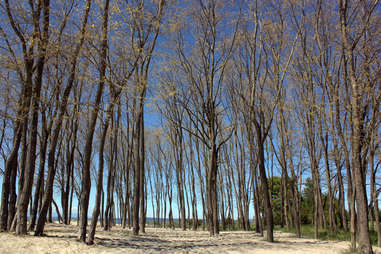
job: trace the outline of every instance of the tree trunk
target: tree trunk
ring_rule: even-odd
[[[374,155],[375,151],[373,150],[374,151],[370,151],[370,155],[369,162],[370,160],[371,178],[371,194],[373,197],[374,204],[373,204],[375,220],[377,235],[377,239],[378,247],[381,247],[381,227],[380,214],[378,200],[378,196],[376,188],[376,170],[374,166]]]
[[[59,109],[59,114],[55,122],[53,133],[51,141],[49,148],[48,161],[48,173],[45,191],[43,199],[42,205],[35,232],[35,236],[41,236],[43,233],[46,217],[50,204],[52,200],[53,190],[53,185],[56,171],[55,162],[55,154],[62,123],[66,109],[70,93],[74,83],[75,75],[75,71],[77,67],[77,59],[83,44],[86,31],[86,28],[92,0],[87,0],[85,9],[85,13],[82,25],[81,33],[79,42],[77,45],[70,63],[70,74],[68,80],[67,85],[64,91]]]
[[[139,219],[140,197],[141,193],[140,192],[140,185],[141,181],[140,179],[141,175],[140,171],[141,161],[140,163],[141,158],[140,153],[141,138],[140,140],[141,130],[140,131],[141,127],[140,121],[142,121],[143,120],[141,114],[140,112],[137,116],[135,132],[134,155],[135,162],[134,173],[134,184],[133,205],[133,234],[138,236],[139,232]]]
[[[139,213],[140,219],[140,229],[142,233],[145,233],[145,213],[146,207],[145,202],[146,198],[145,179],[145,151],[144,130],[144,112],[143,108],[141,108],[140,137],[140,163],[139,167],[140,181],[139,185],[140,191],[140,215]],[[143,103],[140,105],[143,106]]]
[[[182,138],[182,134],[181,130],[176,129],[175,132],[174,142],[173,144],[176,155],[175,154],[176,160],[176,179],[177,187],[178,199],[180,203],[180,208],[179,206],[180,212],[180,226],[182,230],[186,230],[186,220],[185,215],[186,217],[185,208],[184,189],[184,185],[182,173],[183,169],[183,153]]]
[[[63,221],[62,217],[59,211],[58,205],[57,204],[54,200],[53,198],[52,201],[52,202],[56,210],[57,215],[58,219],[58,222],[60,223],[64,222]]]
[[[82,185],[81,200],[80,204],[81,210],[80,240],[83,242],[86,242],[87,225],[88,217],[88,209],[90,193],[91,183],[90,170],[92,149],[93,137],[97,120],[98,115],[100,102],[102,97],[105,81],[105,77],[107,65],[106,60],[107,55],[108,39],[108,24],[109,0],[105,0],[103,17],[102,34],[101,44],[100,61],[100,71],[99,76],[100,78],[96,95],[94,103],[95,107],[91,114],[90,121],[87,131],[84,152],[84,162],[82,178]]]
[[[17,209],[18,219],[16,230],[16,234],[21,235],[25,235],[27,232],[27,210],[32,191],[35,168],[36,152],[37,140],[39,107],[40,103],[40,96],[42,84],[42,78],[45,62],[45,56],[47,48],[49,32],[49,23],[50,17],[49,13],[50,7],[50,0],[45,0],[43,3],[43,32],[39,51],[40,54],[37,63],[37,72],[32,93],[32,119],[30,128],[28,158],[24,175],[24,179],[20,179],[23,183],[22,191],[20,195]],[[35,24],[40,24],[36,19]],[[40,29],[39,27],[35,27],[35,29]],[[38,13],[39,18],[40,13]]]
[[[367,198],[365,185],[366,181],[366,176],[362,164],[361,151],[362,153],[362,122],[360,109],[362,96],[358,83],[355,70],[355,62],[353,54],[354,47],[350,43],[348,37],[347,18],[348,4],[346,0],[340,0],[340,4],[339,9],[341,25],[341,35],[344,48],[344,55],[347,60],[349,69],[349,74],[352,91],[351,105],[352,109],[352,131],[351,135],[352,145],[352,169],[354,172],[354,181],[356,185],[356,203],[358,210],[358,226],[359,232],[358,237],[358,241],[360,252],[364,254],[372,254],[373,252],[369,234]]]
[[[25,40],[23,43],[24,48],[23,53],[25,58],[24,65],[26,80],[22,80],[22,90],[19,98],[17,112],[17,116],[15,124],[12,148],[6,160],[3,178],[0,213],[0,231],[7,231],[10,226],[8,222],[14,218],[9,219],[9,210],[12,210],[12,206],[14,206],[13,200],[16,201],[16,193],[14,184],[12,182],[16,180],[16,176],[18,163],[18,153],[23,133],[26,128],[32,93],[32,81],[34,60],[26,50]],[[6,12],[13,29],[17,33],[17,29],[12,16],[8,0],[6,0],[5,3]],[[37,33],[34,33],[32,39],[35,39]],[[30,44],[34,46],[34,43]]]
[[[112,212],[111,214],[112,209],[113,201],[112,203],[113,195],[114,195],[112,186],[114,181],[115,169],[115,163],[114,158],[115,154],[114,145],[115,138],[114,140],[112,136],[110,136],[110,141],[109,146],[110,150],[108,164],[108,169],[107,190],[106,204],[105,213],[105,219],[104,230],[109,231],[111,228],[111,218]],[[114,129],[113,122],[113,117],[111,117],[111,123],[112,121],[111,129]]]
[[[209,152],[209,165],[207,183],[208,183],[207,188],[208,198],[207,196],[208,202],[208,220],[210,236],[214,236],[219,234],[218,208],[217,191],[217,177],[218,163],[217,165],[218,151],[216,145],[213,143]]]
[[[264,141],[260,134],[258,134],[258,159],[260,176],[264,201],[264,206],[266,218],[266,227],[267,241],[272,242],[274,241],[273,234],[273,215],[272,208],[270,200],[269,191],[266,173],[265,166],[264,149],[264,145],[263,143]]]
[[[103,129],[102,135],[101,136],[99,152],[99,165],[97,179],[97,189],[94,209],[93,211],[92,218],[89,235],[88,238],[88,244],[91,245],[94,243],[94,240],[97,223],[100,210],[102,191],[103,181],[104,159],[104,148],[106,136],[109,124],[109,120],[112,110],[110,110],[107,115]]]
[[[41,200],[44,181],[45,167],[46,155],[48,140],[49,135],[51,127],[47,128],[46,123],[46,117],[44,113],[42,115],[42,136],[40,140],[40,149],[39,164],[39,168],[35,191],[32,212],[30,216],[31,218],[29,227],[29,231],[33,231],[35,227],[39,203]]]
[[[69,211],[70,191],[73,184],[73,183],[70,184],[71,179],[73,178],[72,176],[74,164],[74,154],[76,146],[76,142],[77,130],[78,126],[76,123],[74,128],[73,123],[71,126],[71,131],[72,131],[68,139],[67,138],[68,146],[66,152],[66,174],[63,175],[63,180],[64,178],[63,185],[61,191],[61,200],[63,211],[63,223],[67,225],[69,224]],[[74,136],[71,147],[70,145],[69,147],[71,137],[73,134]],[[72,124],[73,122],[75,120],[72,120]]]
[[[1,231],[8,231],[8,218],[9,212],[8,214],[9,197],[12,190],[12,186],[13,178],[15,179],[17,171],[18,157],[18,152],[21,141],[21,133],[22,125],[15,128],[15,132],[14,136],[15,136],[12,149],[9,156],[6,161],[5,166],[3,177],[2,191],[1,202],[1,219],[0,223]]]
[[[330,229],[331,232],[337,232],[336,217],[335,210],[334,197],[332,189],[331,180],[331,175],[329,163],[328,144],[328,134],[325,135],[325,139],[322,137],[323,133],[320,133],[322,142],[324,155],[325,165],[326,176],[328,188],[328,193],[329,209]]]

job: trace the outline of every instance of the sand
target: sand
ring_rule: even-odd
[[[42,237],[35,237],[30,235],[19,237],[9,233],[0,233],[0,253],[5,254],[11,254],[20,253],[24,254],[83,253],[142,253],[146,254],[151,253],[216,253],[220,254],[227,253],[245,253],[266,254],[270,253],[299,254],[305,253],[312,254],[322,253],[327,254],[342,253],[349,249],[350,243],[343,241],[325,241],[301,238],[303,239],[298,239],[292,234],[277,232],[274,233],[275,243],[267,243],[260,235],[252,232],[237,231],[231,232],[221,232],[219,237],[209,237],[208,232],[187,230],[187,231],[156,228],[147,228],[146,233],[139,236],[133,236],[131,230],[127,229],[123,229],[119,226],[113,227],[111,231],[107,232],[99,228],[96,234],[95,244],[90,247],[78,241],[78,228],[74,225],[65,225],[54,223],[46,226],[45,230],[46,236]],[[374,247],[375,252],[381,254],[381,248]]]

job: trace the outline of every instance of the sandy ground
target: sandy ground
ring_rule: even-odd
[[[46,225],[45,232],[47,236],[41,237],[35,237],[31,235],[20,237],[7,233],[0,233],[0,253],[5,254],[11,254],[20,253],[24,254],[45,253],[43,254],[67,253],[142,253],[146,254],[151,253],[216,253],[220,254],[227,253],[245,253],[266,254],[270,253],[299,254],[306,253],[311,254],[320,253],[325,254],[342,253],[350,248],[349,242],[337,241],[322,241],[310,239],[297,239],[291,234],[275,232],[275,242],[271,243],[265,242],[261,236],[252,232],[234,231],[236,232],[221,232],[219,237],[209,237],[208,232],[200,231],[187,231],[163,229],[147,228],[146,233],[139,236],[133,236],[131,230],[115,227],[109,232],[103,231],[100,227],[97,231],[95,245],[88,246],[78,241],[78,228],[74,225],[67,226],[55,223]],[[381,254],[381,248],[373,247],[377,254]]]

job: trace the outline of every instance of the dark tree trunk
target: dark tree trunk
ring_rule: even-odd
[[[106,136],[109,124],[109,120],[112,113],[112,109],[109,109],[105,122],[102,133],[100,142],[99,155],[98,162],[99,160],[99,165],[97,179],[97,187],[95,203],[94,209],[93,211],[92,218],[89,235],[88,238],[88,244],[91,245],[95,242],[94,241],[95,234],[98,218],[100,212],[100,208],[102,196],[103,177],[104,163],[104,149]],[[101,220],[103,219],[102,217]]]
[[[194,156],[193,149],[192,138],[191,136],[189,137],[190,141],[189,140],[190,154],[189,163],[191,173],[191,177],[190,182],[191,180],[192,202],[192,220],[193,218],[192,228],[193,230],[197,230],[198,226],[197,204],[197,200],[195,182],[194,168],[193,164]],[[224,225],[223,225],[223,226],[227,227]],[[226,229],[225,227],[224,231]]]
[[[140,197],[141,193],[140,192],[140,185],[141,181],[140,179],[141,175],[140,170],[141,164],[140,159],[141,161],[140,150],[140,145],[141,140],[140,138],[141,132],[140,130],[141,126],[140,121],[142,121],[142,115],[140,112],[137,116],[135,132],[135,137],[134,135],[135,140],[134,145],[134,157],[135,161],[134,174],[134,185],[133,206],[133,234],[138,236],[139,232],[139,219]]]
[[[140,229],[142,233],[145,233],[145,221],[146,223],[145,213],[146,207],[145,202],[146,198],[145,183],[145,152],[144,131],[144,113],[143,108],[141,108],[141,112],[140,133],[140,162],[139,160],[140,166],[139,172],[140,176],[140,181],[139,185],[140,191],[140,215],[139,213],[140,219]]]
[[[106,203],[105,216],[105,220],[104,229],[106,230],[110,230],[112,226],[111,219],[112,221],[112,215],[113,199],[114,193],[113,188],[115,180],[116,160],[116,149],[117,128],[115,128],[114,123],[113,117],[111,114],[110,118],[112,123],[111,127],[114,131],[113,135],[111,136],[110,137],[110,155],[108,163],[108,169],[107,190],[107,196]]]
[[[380,213],[378,200],[378,196],[376,188],[376,169],[374,165],[374,159],[375,149],[376,149],[373,144],[373,150],[370,151],[370,155],[369,162],[370,160],[371,178],[371,194],[373,198],[374,204],[373,203],[375,221],[377,234],[377,239],[378,247],[381,247],[381,228]]]
[[[211,236],[218,235],[219,233],[218,207],[217,180],[218,163],[217,160],[218,156],[218,152],[217,148],[215,144],[213,144],[209,152],[209,160],[208,179],[207,177],[208,183],[208,203],[209,231]]]
[[[331,183],[331,175],[329,162],[328,145],[328,133],[326,133],[325,137],[322,137],[323,133],[320,133],[321,137],[321,140],[323,148],[324,155],[325,167],[327,181],[328,191],[329,211],[330,227],[330,231],[333,232],[337,232],[336,215],[335,211],[334,196]]]
[[[222,175],[220,175],[219,180],[219,189],[221,204],[220,210],[221,216],[221,224],[222,230],[226,230],[225,215],[225,200],[223,179]]]
[[[11,184],[16,180],[18,157],[18,152],[21,141],[21,133],[22,125],[19,125],[15,131],[15,139],[13,143],[12,151],[7,159],[5,164],[5,168],[3,176],[2,192],[1,201],[1,219],[0,223],[1,231],[8,231],[8,217],[9,215],[8,210],[10,195],[12,199],[12,189],[16,187]],[[15,194],[15,189],[14,192]]]
[[[53,200],[55,199],[52,199],[52,203],[54,206],[55,207],[58,219],[58,222],[60,223],[64,222],[63,221],[60,211],[59,213],[59,209],[57,203]],[[52,206],[50,209],[52,210]]]
[[[103,17],[102,34],[101,44],[100,61],[100,65],[99,76],[100,78],[94,103],[95,107],[91,114],[90,120],[87,131],[85,144],[84,151],[84,163],[82,177],[81,200],[80,205],[81,209],[80,230],[80,239],[82,242],[86,242],[87,225],[88,217],[88,209],[90,193],[91,183],[90,171],[93,137],[100,107],[99,107],[103,92],[106,77],[105,77],[107,65],[106,61],[108,44],[108,24],[109,0],[105,0]]]
[[[17,198],[16,189],[17,171],[17,167],[12,173],[11,175],[9,200],[8,207],[8,215],[7,230],[11,230],[12,224],[13,221],[16,213],[16,202]],[[17,164],[17,159],[16,162]]]
[[[40,236],[43,234],[47,212],[49,207],[52,200],[53,192],[53,185],[56,171],[55,162],[55,154],[58,141],[58,137],[60,133],[62,124],[68,101],[70,93],[74,83],[75,75],[75,71],[77,67],[77,59],[83,44],[85,35],[88,18],[91,6],[92,0],[87,0],[86,4],[84,17],[81,31],[80,40],[75,49],[70,65],[70,73],[66,88],[65,88],[59,108],[59,114],[55,122],[53,133],[51,141],[49,148],[48,161],[48,173],[45,191],[43,199],[42,205],[35,232],[35,236]]]
[[[18,221],[16,229],[16,234],[21,235],[25,235],[27,232],[27,213],[29,201],[31,197],[34,177],[35,167],[38,125],[38,120],[40,101],[40,96],[42,84],[42,78],[45,62],[45,56],[47,48],[49,33],[49,25],[50,17],[49,13],[50,7],[50,0],[45,0],[42,7],[43,13],[43,32],[39,51],[39,57],[37,61],[37,72],[32,93],[32,119],[30,128],[28,157],[24,175],[24,179],[19,179],[23,182],[23,186],[18,203]],[[38,19],[41,13],[34,14],[34,19]],[[39,21],[35,20],[35,26],[39,26]],[[35,29],[40,29],[39,27],[35,27]],[[36,10],[38,13],[40,10]]]
[[[360,108],[362,103],[361,88],[359,87],[355,69],[355,61],[353,53],[354,48],[349,41],[348,36],[348,19],[347,15],[348,9],[348,4],[346,0],[339,0],[339,9],[341,29],[341,34],[344,51],[344,55],[347,60],[349,71],[349,76],[352,89],[351,105],[352,111],[352,131],[351,135],[352,147],[352,170],[354,171],[354,175],[353,179],[356,187],[356,205],[358,209],[358,230],[359,228],[358,240],[360,252],[364,254],[372,254],[373,252],[369,234],[368,215],[367,197],[365,185],[366,181],[365,169],[362,168],[362,145],[363,141],[362,134],[363,119],[361,117],[361,112]]]
[[[103,227],[104,227],[104,194],[103,187],[102,185],[101,192],[101,203],[100,218],[100,226]]]
[[[75,123],[73,124],[74,120],[72,120],[71,128],[71,132],[69,137],[67,141],[68,142],[68,146],[66,152],[66,173],[64,174],[66,179],[65,179],[61,188],[61,200],[63,211],[63,223],[67,225],[70,223],[69,212],[70,211],[69,206],[71,190],[71,186],[73,185],[73,181],[70,185],[70,181],[71,181],[73,177],[72,176],[74,165],[74,154],[76,146],[76,141],[78,125],[79,124]],[[71,137],[72,139],[72,135],[74,135],[71,146],[69,146]],[[63,178],[64,179],[64,175]]]
[[[5,0],[5,6],[6,12],[10,23],[13,29],[21,40],[22,41],[24,60],[25,58],[24,65],[26,79],[21,78],[24,74],[20,73],[22,84],[22,90],[18,101],[17,118],[15,124],[12,148],[6,160],[3,178],[0,213],[0,231],[6,231],[10,228],[9,221],[13,221],[13,217],[9,219],[9,209],[11,213],[16,201],[16,194],[15,185],[18,162],[18,153],[23,133],[27,126],[27,122],[31,99],[33,80],[32,82],[34,59],[30,55],[31,50],[27,52],[27,46],[24,38],[18,31],[17,25],[15,23],[10,8],[9,1]],[[38,35],[34,32],[32,40]],[[14,185],[12,182],[14,178]],[[33,46],[34,42],[30,45]]]
[[[53,223],[53,217],[52,215],[53,211],[52,207],[52,203],[51,202],[49,206],[48,215],[47,222],[49,223]],[[53,201],[53,196],[52,199],[51,201]]]
[[[44,181],[45,166],[47,147],[49,134],[51,128],[46,126],[46,117],[44,113],[42,115],[42,136],[40,140],[40,145],[39,168],[36,185],[34,196],[33,204],[30,223],[29,227],[29,231],[33,231],[35,227],[37,215],[38,208],[41,201],[42,196],[41,194],[43,189]],[[41,204],[40,207],[41,209]]]
[[[264,206],[266,218],[266,227],[267,241],[272,242],[274,241],[273,234],[273,215],[271,203],[269,193],[269,191],[267,179],[265,167],[264,148],[263,139],[260,134],[259,136],[258,134],[258,160],[259,170],[262,188],[262,190],[264,201]]]
[[[181,126],[177,129],[173,130],[175,131],[173,143],[173,147],[175,152],[176,162],[176,178],[177,188],[178,198],[180,205],[179,210],[180,208],[180,226],[182,230],[186,230],[186,220],[184,192],[184,185],[183,172],[182,174],[183,168],[183,150],[182,143],[183,139],[182,135]]]
[[[80,220],[80,239],[82,242],[86,242],[87,225],[88,217],[88,209],[90,193],[91,183],[90,170],[92,149],[93,137],[98,116],[100,102],[102,97],[105,81],[105,76],[107,65],[106,60],[108,43],[107,40],[108,17],[109,5],[109,0],[105,0],[104,11],[103,18],[101,48],[100,59],[100,68],[99,72],[100,79],[94,103],[95,107],[91,114],[91,116],[86,136],[86,141],[84,151],[84,162],[82,178],[81,199],[80,205],[81,209]]]

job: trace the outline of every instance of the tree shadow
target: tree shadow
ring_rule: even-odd
[[[119,230],[108,232],[99,229],[99,234],[96,235],[94,247],[101,247],[106,249],[120,249],[127,252],[135,250],[141,252],[161,252],[165,253],[170,252],[194,252],[199,253],[235,251],[244,250],[242,251],[261,249],[273,249],[275,253],[278,250],[285,250],[305,248],[309,246],[324,244],[328,241],[316,241],[312,239],[303,239],[303,241],[293,240],[287,236],[276,238],[272,244],[266,241],[258,234],[250,232],[222,232],[218,237],[209,237],[207,232],[204,234],[194,234],[189,231],[179,232],[175,231],[163,232],[150,232],[137,236],[133,236],[130,231]],[[46,231],[45,237],[51,238],[64,239],[71,241],[79,241],[78,236],[78,230],[75,226],[59,225],[50,225],[50,229]]]
[[[221,243],[219,240],[214,243],[210,241],[201,240],[197,241],[195,240],[173,241],[166,240],[160,239],[147,238],[118,239],[96,238],[97,241],[96,245],[105,247],[106,248],[121,248],[139,250],[143,251],[145,250],[162,252],[164,251],[169,252],[180,251],[190,251],[193,249],[202,249],[204,250],[210,248],[222,247],[229,248],[233,248],[246,246],[250,246],[255,247],[256,243],[248,241],[249,242],[225,243]]]

